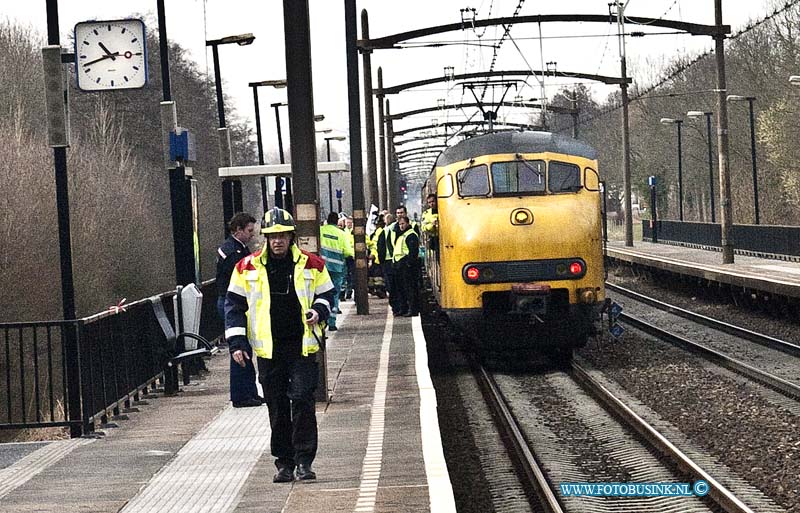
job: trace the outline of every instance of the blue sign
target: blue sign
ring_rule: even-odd
[[[343,195],[343,193],[342,189],[336,189],[335,191],[337,200],[338,199],[342,199]]]
[[[196,161],[195,142],[194,138],[188,130],[184,128],[178,127],[176,131],[171,131],[169,135],[169,142],[170,160],[186,162],[192,162]]]
[[[615,339],[619,339],[623,334],[625,332],[625,328],[618,324],[613,325],[609,331],[610,331],[610,333]]]
[[[622,312],[623,308],[619,303],[613,302],[610,308],[609,317],[612,323],[616,321],[619,316]]]
[[[655,187],[656,185],[656,176],[651,176],[649,177],[648,178],[648,185],[651,187]]]

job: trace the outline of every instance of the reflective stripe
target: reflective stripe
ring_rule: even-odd
[[[321,255],[324,260],[328,263],[343,265],[345,264],[345,260],[336,259],[325,255]]]
[[[242,327],[232,327],[225,330],[225,337],[228,338],[235,336],[246,336],[246,328]]]
[[[331,309],[332,311],[330,303],[325,299],[323,298],[317,298],[314,302],[313,304],[322,304],[327,307],[327,308],[330,313]]]
[[[232,279],[229,285],[228,290],[228,291],[236,294],[240,296],[245,297],[246,296],[246,292],[244,288],[233,280]]]
[[[303,339],[303,345],[307,353],[317,352],[315,351],[309,351],[316,346],[318,349],[318,345],[316,340],[313,336],[304,336]]]
[[[333,282],[329,280],[324,283],[317,286],[315,290],[316,295],[317,294],[322,294],[334,288]]]
[[[227,258],[227,256],[222,250],[220,246],[217,251],[221,258],[223,259]]]

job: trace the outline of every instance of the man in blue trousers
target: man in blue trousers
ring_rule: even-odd
[[[216,281],[218,297],[217,302],[217,308],[220,318],[224,320],[224,303],[232,272],[236,264],[251,253],[247,245],[254,235],[256,219],[252,215],[245,213],[236,213],[229,222],[229,235],[217,251],[216,272]],[[258,395],[255,369],[251,359],[246,359],[246,366],[240,366],[231,357],[230,362],[230,398],[234,407],[245,407],[260,406],[264,400]],[[250,358],[253,350],[247,348]]]

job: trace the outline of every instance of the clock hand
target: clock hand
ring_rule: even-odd
[[[105,55],[103,56],[88,62],[84,63],[83,66],[86,67],[109,58],[113,59],[117,56],[119,56],[118,52],[113,53],[115,54]]]
[[[113,60],[115,60],[116,56],[120,54],[117,52],[113,53],[109,51],[105,45],[101,42],[97,42],[101,48],[106,54],[108,56]]]

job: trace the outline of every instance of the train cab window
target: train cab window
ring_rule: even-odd
[[[540,160],[518,160],[509,162],[497,162],[492,164],[492,173],[493,191],[495,195],[528,193],[541,193],[545,192],[545,162]]]
[[[549,162],[548,187],[551,193],[566,192],[576,192],[581,189],[580,170],[578,166],[573,164],[555,161]]]
[[[447,173],[439,178],[437,182],[437,189],[436,193],[438,198],[447,198],[451,197],[454,193],[453,179],[451,174]]]
[[[457,174],[458,192],[461,197],[472,196],[487,196],[490,190],[487,165],[481,165],[470,167],[459,171]]]

